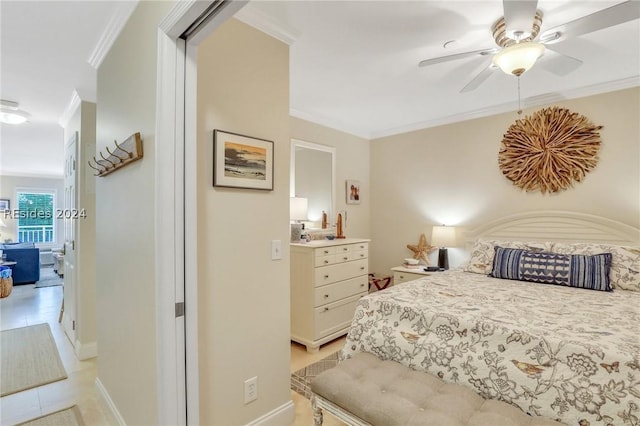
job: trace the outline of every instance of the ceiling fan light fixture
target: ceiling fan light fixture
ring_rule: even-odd
[[[545,48],[543,44],[534,42],[524,42],[511,45],[503,49],[495,55],[492,62],[507,74],[519,76],[531,68],[539,58],[543,55]]]

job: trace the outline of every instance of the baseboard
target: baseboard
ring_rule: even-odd
[[[79,360],[86,360],[92,358],[97,357],[98,354],[97,349],[97,342],[91,342],[83,344],[80,341],[76,340],[74,347],[76,355]]]
[[[292,400],[289,400],[288,402],[266,414],[248,423],[247,426],[275,426],[288,425],[293,423],[295,419],[295,406]]]
[[[101,382],[99,378],[96,378],[95,383],[98,393],[101,398],[99,398],[102,405],[106,408],[108,413],[110,413],[113,419],[118,425],[122,426],[126,426],[126,424],[116,407],[108,392],[104,386]]]

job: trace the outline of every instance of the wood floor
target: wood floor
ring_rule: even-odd
[[[80,410],[86,426],[118,425],[116,421],[104,405],[95,386],[97,371],[96,358],[81,362],[75,356],[73,348],[58,321],[63,289],[61,286],[36,289],[33,284],[14,286],[12,294],[8,297],[0,300],[0,329],[4,330],[42,323],[49,323],[63,364],[68,375],[68,379],[0,398],[0,425],[11,425],[59,410],[77,404]],[[291,372],[317,361],[340,349],[344,343],[344,338],[340,338],[321,347],[319,352],[313,354],[307,353],[305,347],[291,342]],[[312,412],[309,401],[292,390],[291,398],[295,405],[296,418],[293,425],[298,426],[309,426],[313,424]],[[324,415],[324,425],[333,426],[344,424],[328,414]]]

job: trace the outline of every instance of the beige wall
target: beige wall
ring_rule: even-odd
[[[568,190],[553,194],[527,193],[519,189],[503,176],[498,167],[497,158],[503,134],[518,117],[514,112],[373,140],[371,145],[372,237],[378,243],[372,246],[372,270],[386,271],[412,254],[405,246],[409,243],[417,243],[420,233],[425,233],[430,241],[431,226],[438,224],[456,225],[471,228],[506,215],[536,210],[566,210],[604,216],[636,227],[640,227],[640,128],[637,120],[640,115],[640,88],[626,90],[562,102],[555,104],[586,116],[596,124],[604,126],[601,132],[602,142],[599,164],[584,180]],[[463,261],[465,256],[461,249],[454,249],[449,251],[452,267]],[[526,116],[541,108],[524,111]]]
[[[369,162],[370,142],[365,139],[300,119],[291,117],[291,138],[329,146],[336,148],[336,179],[335,186],[337,211],[347,211],[347,226],[344,234],[349,237],[370,238],[370,219],[371,199]],[[360,181],[361,185],[360,198],[362,203],[358,205],[346,205],[346,179]],[[372,245],[377,244],[373,240]]]
[[[95,154],[96,128],[96,103],[82,101],[64,130],[65,145],[76,131],[78,133],[78,147],[76,173],[76,191],[77,195],[76,206],[86,212],[86,217],[72,221],[76,235],[75,277],[72,282],[76,285],[76,289],[69,289],[65,287],[64,291],[76,291],[76,298],[64,297],[68,300],[75,300],[76,342],[72,342],[80,359],[86,359],[95,356],[97,351],[96,282],[95,243],[96,238],[95,183],[94,170],[88,167],[87,163]]]
[[[16,189],[27,189],[38,190],[43,189],[56,191],[56,208],[61,209],[64,207],[64,180],[62,177],[58,178],[47,178],[16,176],[1,175],[0,178],[0,198],[5,199],[10,199],[11,210],[18,209],[18,203],[16,193]],[[0,241],[4,242],[5,240],[10,239],[15,242],[17,239],[17,219],[13,219],[9,216],[2,214],[1,217],[7,227],[0,228]],[[55,247],[61,247],[63,243],[63,220],[56,220]]]
[[[97,289],[98,341],[100,354],[98,358],[98,377],[125,422],[130,425],[157,425],[157,396],[156,316],[154,210],[154,195],[157,57],[157,26],[175,3],[168,2],[140,2],[98,70],[97,85],[97,151],[104,151],[106,146],[112,147],[114,140],[122,141],[135,132],[140,132],[143,140],[144,158],[104,177],[96,178]]]
[[[288,248],[289,164],[289,53],[288,46],[232,18],[200,45],[198,52],[198,281],[199,317],[200,423],[208,425],[236,425],[245,424],[290,403],[289,378],[289,252]],[[267,191],[212,187],[212,164],[213,128],[274,141],[274,191]],[[258,400],[245,405],[243,401],[244,380],[258,376]],[[270,256],[272,240],[281,240],[283,249],[283,259],[273,261]]]

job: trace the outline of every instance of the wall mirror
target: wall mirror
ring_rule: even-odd
[[[314,223],[313,227],[320,227],[322,220],[322,210],[327,213],[329,227],[335,222],[334,214],[335,208],[335,158],[336,148],[324,145],[293,139],[291,143],[291,196],[308,198],[308,220]]]

